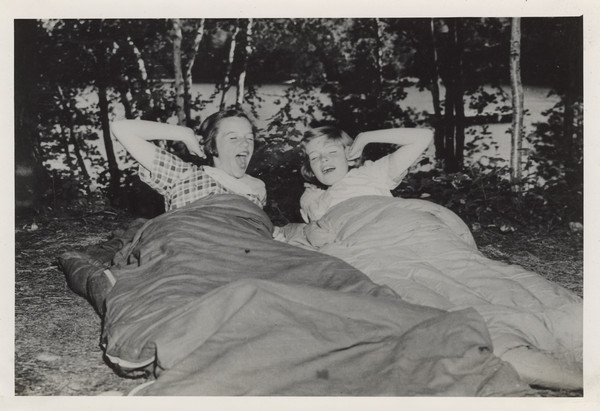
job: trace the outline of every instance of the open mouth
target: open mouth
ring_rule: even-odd
[[[248,160],[249,154],[248,152],[244,152],[236,155],[235,158],[236,164],[242,169],[246,169],[248,164]]]
[[[325,175],[326,174],[328,174],[334,171],[335,169],[335,167],[326,167],[322,169],[322,173]]]

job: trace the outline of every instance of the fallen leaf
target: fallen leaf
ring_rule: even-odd
[[[59,356],[47,353],[41,353],[35,357],[37,358],[35,359],[46,362],[51,362],[59,360],[60,358]]]

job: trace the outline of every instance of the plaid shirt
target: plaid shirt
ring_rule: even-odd
[[[187,163],[171,153],[156,147],[151,170],[140,165],[139,170],[140,179],[164,197],[166,211],[182,207],[211,194],[238,194],[224,186],[205,172],[203,167]],[[241,194],[262,208],[265,204],[265,198],[255,194]]]

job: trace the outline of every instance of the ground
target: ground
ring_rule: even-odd
[[[126,393],[145,380],[118,376],[103,359],[100,344],[101,321],[87,301],[73,293],[67,286],[63,275],[57,266],[57,258],[62,252],[86,247],[108,239],[112,231],[127,224],[133,218],[125,215],[103,213],[82,217],[41,218],[17,219],[15,239],[15,395],[56,395],[75,396]],[[505,235],[490,227],[474,233],[481,251],[489,257],[521,265],[554,281],[582,296],[583,288],[583,235],[565,230],[550,233],[524,229]],[[539,390],[539,396],[582,396],[581,391],[561,391]]]
[[[63,252],[75,248],[79,249],[106,240],[111,231],[127,221],[126,217],[105,216],[99,215],[86,218],[68,218],[41,220],[35,221],[39,228],[29,232],[31,221],[17,222],[15,242],[16,250],[15,309],[15,395],[94,395],[108,391],[127,391],[138,385],[140,381],[121,378],[104,362],[99,344],[101,323],[99,317],[86,300],[76,295],[67,287],[64,276],[57,266],[57,257]]]

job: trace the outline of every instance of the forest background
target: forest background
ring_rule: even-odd
[[[219,108],[240,106],[257,118],[258,144],[249,172],[265,181],[268,191],[267,212],[276,224],[299,221],[298,200],[303,189],[298,142],[305,128],[325,123],[338,125],[353,135],[366,130],[391,127],[429,127],[435,130],[435,145],[393,194],[398,196],[424,198],[451,208],[475,228],[486,226],[509,232],[524,227],[581,230],[583,221],[583,18],[579,17],[516,18],[398,18],[188,19],[73,19],[15,20],[15,203],[17,215],[86,214],[107,210],[123,210],[148,218],[162,212],[162,199],[139,181],[127,153],[110,137],[110,121],[119,118],[135,118],[183,124],[196,129],[206,115]],[[526,103],[527,90],[543,91],[541,99],[551,103],[547,108],[534,114]],[[178,143],[164,146],[187,160],[194,161]],[[391,148],[375,146],[366,151],[368,157],[379,157]],[[429,108],[412,104],[411,97],[426,94]]]

